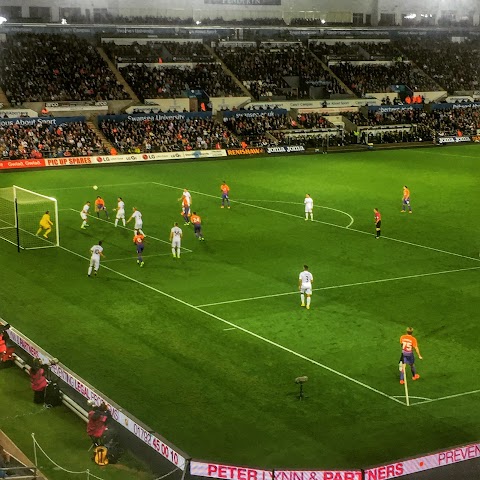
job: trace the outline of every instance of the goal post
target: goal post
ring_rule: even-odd
[[[18,250],[25,249],[32,249],[47,248],[59,246],[59,229],[58,208],[57,199],[50,197],[15,185],[9,188],[4,188],[0,189],[0,238],[17,246]],[[50,218],[53,223],[52,229],[47,238],[43,237],[46,233],[45,229],[41,230],[37,236],[40,225],[40,220],[48,210]]]

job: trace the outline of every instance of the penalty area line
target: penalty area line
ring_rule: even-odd
[[[115,270],[110,267],[103,265],[103,269],[111,272],[138,285],[172,300],[189,308],[203,314],[228,326],[239,330],[261,341],[308,362],[334,374],[359,386],[393,401],[401,405],[406,404],[400,400],[356,379],[345,374],[302,354],[271,340],[243,327],[185,301],[168,293],[127,275]],[[83,255],[66,248],[67,247],[60,246],[61,249],[69,253],[85,260],[89,260],[89,258]]]

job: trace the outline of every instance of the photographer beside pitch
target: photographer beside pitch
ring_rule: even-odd
[[[90,402],[88,403],[91,409],[88,413],[87,433],[90,437],[94,445],[95,446],[104,445],[105,441],[105,435],[108,428],[107,423],[111,416],[111,415],[106,404],[102,403],[97,406]]]

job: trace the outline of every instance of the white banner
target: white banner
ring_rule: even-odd
[[[480,458],[480,443],[455,448],[429,455],[392,464],[365,470],[365,480],[387,480],[400,477],[411,474],[460,462],[477,458]]]
[[[308,471],[302,470],[298,471],[288,470],[284,471],[276,470],[274,473],[274,480],[362,480],[362,474],[361,470],[343,471]]]
[[[210,463],[191,461],[190,464],[190,473],[191,475],[229,480],[273,480],[273,472],[270,470],[261,470],[252,468],[218,464],[214,463]]]
[[[191,151],[165,152],[142,154],[114,155],[80,157],[68,157],[44,159],[45,166],[49,167],[87,165],[110,163],[124,163],[150,161],[167,160],[188,159],[215,158],[227,156],[226,150],[193,150]]]
[[[127,429],[145,443],[181,470],[185,470],[186,464],[186,458],[153,434],[138,424],[126,413],[109,404],[100,394],[93,390],[79,377],[68,371],[61,364],[51,365],[51,371],[67,384],[78,392],[88,400],[94,401],[97,405],[104,401],[107,404],[113,419],[121,426]],[[35,358],[40,358],[43,363],[49,363],[52,358],[44,351],[24,336],[17,330],[11,327],[8,332],[10,339],[30,355]]]
[[[437,143],[442,144],[451,143],[455,143],[468,142],[472,141],[470,137],[468,136],[452,136],[448,137],[437,137]]]

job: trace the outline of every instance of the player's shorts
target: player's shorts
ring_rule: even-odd
[[[377,229],[381,228],[381,220],[377,222],[376,223],[376,228],[379,228]]]
[[[182,212],[185,217],[185,215],[187,216],[189,215],[190,207],[188,206],[182,208]]]
[[[124,209],[122,210],[117,210],[116,217],[118,219],[124,219],[125,217],[125,211]]]
[[[87,214],[82,211],[80,214],[80,215],[83,220],[87,220],[88,216],[87,218]]]
[[[144,245],[142,244],[138,244],[136,249],[137,251],[137,253],[142,253],[144,249]]]
[[[105,210],[106,209],[105,205],[101,204],[97,205],[95,207],[97,211]]]
[[[135,230],[141,230],[143,226],[143,222],[136,222],[135,225]]]
[[[408,197],[407,199],[403,199],[403,203],[404,205],[408,205],[410,204],[410,200]]]
[[[313,208],[306,207],[305,209],[305,213],[312,213],[313,209]]]
[[[411,365],[413,365],[415,361],[415,358],[413,353],[406,353],[402,352],[403,359],[403,363]]]
[[[201,231],[201,224],[194,224],[194,233],[200,233]]]
[[[172,242],[172,247],[176,248],[180,248],[181,244],[181,240],[179,239],[173,239]]]
[[[312,294],[312,287],[304,287],[302,286],[300,290],[300,293],[310,295]]]
[[[228,199],[229,197],[228,198],[228,193],[223,193],[222,195],[222,199]]]
[[[95,270],[98,270],[100,265],[100,260],[99,258],[91,257],[90,264]]]

